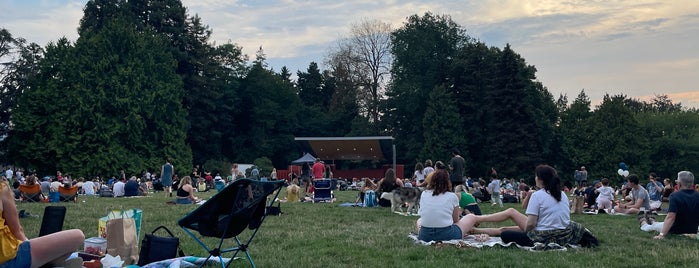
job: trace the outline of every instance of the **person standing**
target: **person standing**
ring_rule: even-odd
[[[171,164],[169,159],[166,159],[166,163],[161,167],[161,183],[166,196],[167,197],[171,196],[171,192],[172,180],[174,172],[174,166]]]
[[[325,167],[321,160],[320,159],[316,159],[316,160],[313,166],[312,165],[312,170],[313,178],[316,179],[323,179],[323,175],[325,171]]]
[[[453,157],[451,159],[450,163],[451,175],[450,179],[453,187],[463,184],[463,176],[466,163],[464,157],[460,156],[460,152],[457,148],[453,148],[452,153]]]

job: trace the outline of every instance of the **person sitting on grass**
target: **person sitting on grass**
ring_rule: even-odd
[[[176,196],[176,204],[190,204],[194,203],[199,202],[198,198],[194,196],[194,188],[192,185],[192,180],[190,176],[184,176],[179,182],[177,191]]]
[[[465,217],[459,219],[461,212],[458,199],[454,193],[450,191],[452,187],[449,174],[445,169],[437,169],[431,176],[425,190],[421,195],[418,213],[420,217],[416,222],[418,234],[418,239],[425,241],[442,241],[460,239],[472,228],[474,222],[468,222],[467,219],[473,219]]]
[[[535,242],[546,244],[555,243],[562,245],[572,244],[570,245],[594,246],[598,245],[598,241],[582,225],[570,220],[570,210],[568,198],[562,190],[562,185],[555,169],[547,165],[538,165],[535,170],[535,178],[536,186],[540,189],[527,196],[523,203],[523,207],[526,207],[526,216],[511,208],[498,213],[480,216],[468,214],[461,220],[469,224],[465,231],[477,234],[487,234],[493,236],[500,236],[503,242],[508,243],[513,242],[522,246],[534,246]],[[500,222],[510,219],[518,226],[495,228],[472,228],[483,222]]]
[[[696,235],[699,227],[699,217],[696,216],[699,214],[699,193],[694,190],[694,174],[688,171],[680,171],[678,174],[678,182],[681,190],[670,195],[668,213],[664,222],[655,222],[653,215],[646,214],[645,217],[640,219],[641,230],[646,231],[659,231],[658,235],[653,238],[658,239],[664,239],[667,234],[692,234]]]
[[[639,185],[639,177],[635,174],[630,174],[627,178],[627,187],[631,188],[631,193],[632,197],[631,201],[624,203],[619,204],[618,206],[614,208],[616,213],[629,214],[637,214],[640,212],[650,212],[651,208],[650,205],[650,201],[648,193],[643,187]]]
[[[482,215],[480,208],[477,203],[475,197],[468,192],[466,186],[462,185],[457,185],[455,188],[455,193],[459,201],[459,205],[462,210],[463,208],[462,216],[467,214],[472,213],[476,215]]]
[[[65,230],[31,239],[28,239],[24,232],[19,220],[19,214],[15,202],[14,196],[10,189],[9,183],[5,180],[0,182],[0,267],[24,268],[35,267],[40,267],[48,264],[51,267],[82,267],[82,258],[74,258],[70,260],[66,260],[69,256],[83,245],[84,235],[82,231],[78,229]]]
[[[286,202],[299,202],[300,200],[300,188],[298,185],[298,179],[293,179],[291,183],[292,184],[287,187],[287,191]]]

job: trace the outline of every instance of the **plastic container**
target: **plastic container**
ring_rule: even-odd
[[[84,252],[90,254],[101,256],[105,254],[106,252],[106,248],[107,240],[103,238],[99,237],[90,237],[84,241]]]

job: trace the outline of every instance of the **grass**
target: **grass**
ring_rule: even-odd
[[[695,266],[699,253],[698,240],[675,236],[664,240],[653,240],[653,235],[640,230],[635,216],[586,215],[571,215],[572,219],[583,224],[597,236],[601,243],[600,247],[593,249],[583,249],[564,252],[529,252],[515,248],[504,248],[498,247],[477,249],[452,247],[438,248],[417,245],[406,235],[413,230],[416,217],[403,216],[392,213],[386,208],[339,207],[339,203],[355,201],[357,191],[336,191],[337,199],[336,203],[285,203],[281,205],[284,215],[268,217],[250,246],[250,254],[258,267],[368,267],[380,265],[384,267],[445,267],[453,265],[483,267],[619,267]],[[206,252],[201,248],[176,225],[178,219],[194,209],[194,205],[167,205],[163,192],[148,197],[136,198],[104,198],[80,196],[78,203],[60,203],[68,208],[63,229],[79,228],[84,232],[86,237],[97,236],[98,219],[114,209],[140,208],[144,211],[140,241],[144,235],[160,225],[165,225],[179,237],[186,255],[207,256]],[[38,236],[41,218],[22,218],[21,222],[28,237]],[[41,215],[46,204],[18,203],[18,208]],[[482,203],[483,213],[492,213],[502,209]],[[246,260],[235,260],[233,267],[250,267]],[[485,223],[481,227],[508,225],[512,223],[495,224]],[[197,194],[206,199],[215,193],[210,192]],[[506,204],[506,207],[514,207],[522,211],[520,204]]]

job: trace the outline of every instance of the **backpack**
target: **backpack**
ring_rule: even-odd
[[[377,206],[377,202],[376,193],[372,190],[367,190],[365,193],[363,205],[365,207],[373,207]]]

